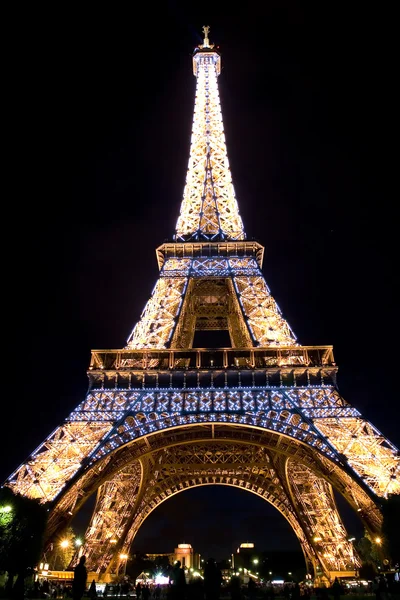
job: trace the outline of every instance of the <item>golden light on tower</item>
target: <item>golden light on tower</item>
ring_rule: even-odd
[[[238,206],[229,165],[218,87],[222,61],[218,49],[209,40],[209,26],[204,27],[204,43],[195,49],[192,57],[196,88],[189,160],[180,212],[172,239],[156,249],[160,273],[151,295],[124,348],[112,350],[93,350],[88,373],[90,387],[85,398],[5,482],[16,493],[53,503],[48,526],[48,540],[55,540],[91,496],[97,496],[94,511],[81,548],[74,555],[86,554],[88,568],[109,574],[126,565],[129,550],[145,518],[166,499],[197,485],[229,485],[252,492],[275,507],[292,527],[304,552],[308,570],[331,579],[334,573],[354,573],[360,561],[337,510],[333,488],[339,491],[358,514],[372,541],[382,544],[382,518],[378,499],[400,493],[400,457],[398,449],[338,393],[333,346],[301,346],[271,293],[262,271],[264,246],[247,238]],[[196,332],[227,331],[230,343],[229,347],[194,348]]]

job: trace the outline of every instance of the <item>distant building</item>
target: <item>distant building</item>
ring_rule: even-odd
[[[232,559],[231,564],[233,569],[237,571],[240,569],[244,569],[253,571],[253,572],[257,570],[257,566],[259,559],[254,543],[250,542],[241,543],[235,554],[232,554]]]
[[[200,569],[200,554],[195,553],[191,545],[192,544],[182,543],[175,548],[174,552],[170,553],[146,553],[147,558],[152,561],[154,561],[158,558],[167,558],[169,563],[172,565],[178,560],[181,562],[181,566],[186,569],[191,569],[191,568],[196,570]]]
[[[181,543],[175,548],[174,555],[174,562],[180,560],[182,568],[191,569],[200,569],[200,556],[197,552],[195,554],[191,544]]]

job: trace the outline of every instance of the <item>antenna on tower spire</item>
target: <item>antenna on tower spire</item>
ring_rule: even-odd
[[[203,46],[206,47],[210,47],[208,35],[210,30],[210,27],[208,26],[203,26],[202,30],[204,34],[204,42]]]

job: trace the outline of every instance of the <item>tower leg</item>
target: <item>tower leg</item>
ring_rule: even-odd
[[[315,474],[307,467],[289,458],[286,463],[286,475],[290,490],[293,503],[297,508],[297,512],[309,539],[314,547],[320,566],[316,565],[316,578],[322,581],[324,574],[331,583],[336,576],[346,576],[355,575],[357,569],[361,564],[358,556],[351,542],[348,541],[348,536],[337,509],[331,485],[325,480]]]

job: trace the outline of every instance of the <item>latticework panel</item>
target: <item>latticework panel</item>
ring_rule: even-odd
[[[347,457],[348,463],[372,490],[378,496],[385,497],[389,494],[400,494],[400,455],[398,451],[372,424],[357,416],[357,417],[319,419],[314,423],[321,432],[339,452]]]
[[[253,343],[250,331],[246,321],[243,317],[242,307],[236,294],[232,278],[226,281],[230,290],[229,303],[229,313],[228,326],[232,347],[250,347]]]
[[[196,314],[193,299],[193,290],[195,286],[195,279],[189,279],[187,290],[182,306],[180,317],[177,321],[171,343],[171,348],[192,348],[196,325]]]
[[[203,239],[218,239],[243,240],[245,236],[234,191],[227,155],[219,97],[216,63],[219,57],[211,52],[206,58],[198,54],[197,83],[189,162],[181,210],[176,227],[176,240]]]
[[[395,488],[399,457],[397,449],[381,436],[372,426],[368,426],[369,436],[363,434],[362,420],[356,410],[345,402],[333,387],[309,387],[292,388],[191,389],[115,390],[92,389],[84,401],[71,414],[64,425],[57,429],[8,480],[7,484],[19,493],[45,501],[54,499],[73,476],[84,467],[94,466],[98,460],[111,455],[124,445],[161,431],[210,423],[235,427],[252,427],[285,436],[290,440],[296,440],[317,451],[345,470],[350,471],[342,456],[349,458],[355,479],[359,478],[379,496],[388,492],[388,486],[381,488],[381,482],[387,482]],[[377,483],[375,489],[370,486],[373,474]],[[356,457],[356,443],[361,444]]]
[[[287,464],[287,475],[295,502],[301,507],[300,512],[302,521],[314,543],[318,553],[319,558],[327,572],[344,571],[354,571],[361,564],[358,557],[355,553],[352,543],[348,541],[346,531],[338,513],[330,484],[302,464],[289,460]]]
[[[298,409],[282,390],[253,390],[249,389],[235,390],[199,390],[193,389],[188,391],[148,390],[141,393],[133,392],[123,394],[129,411],[112,429],[102,444],[91,457],[93,462],[99,459],[130,441],[143,435],[147,435],[164,429],[210,422],[237,425],[251,425],[284,434],[308,444],[333,460],[337,460],[337,455],[322,435],[314,428],[308,419],[304,419]],[[87,411],[75,412],[75,418],[91,418]],[[98,395],[100,403],[103,393],[93,391],[92,395]],[[320,390],[314,390],[315,394]],[[109,391],[108,396],[112,395]]]
[[[110,562],[114,555],[120,539],[124,531],[124,527],[131,515],[141,482],[141,463],[137,461],[126,466],[124,470],[119,472],[100,487],[98,491],[96,504],[90,524],[85,535],[85,542],[80,552],[86,555],[88,569],[99,571]]]
[[[165,348],[167,343],[172,335],[183,296],[185,292],[187,284],[187,278],[163,278],[159,277],[150,299],[147,303],[141,317],[128,340],[126,348],[138,349],[145,348]]]
[[[223,278],[239,276],[258,276],[262,274],[255,258],[251,257],[233,257],[227,258],[216,255],[210,257],[188,258],[168,258],[165,262],[160,273],[160,277],[175,277],[208,278]],[[219,249],[213,249],[217,253]]]
[[[318,473],[323,474],[324,478],[330,481],[335,490],[341,493],[349,504],[362,520],[365,528],[372,537],[379,535],[382,529],[383,518],[378,506],[364,488],[356,484],[353,477],[348,473],[339,465],[327,459],[319,454],[318,461],[321,466],[315,469]]]
[[[19,467],[7,480],[7,485],[12,488],[14,492],[32,498],[36,498],[44,502],[53,500],[64,486],[75,474],[81,468],[82,462],[94,449],[110,427],[109,423],[75,421],[66,423],[54,431],[32,454],[28,461]]]
[[[271,294],[254,257],[238,258],[225,258],[216,256],[208,258],[170,258],[166,260],[152,295],[130,337],[126,347],[131,349],[152,348],[163,349],[172,340],[173,347],[188,348],[192,346],[197,317],[201,317],[198,306],[193,303],[201,294],[200,289],[201,285],[210,285],[211,278],[216,286],[223,286],[225,293],[223,308],[228,323],[233,345],[251,346],[255,345],[263,347],[274,346],[296,346],[296,338]]]
[[[260,346],[265,347],[273,345],[292,346],[296,344],[296,338],[286,320],[282,317],[281,312],[277,304],[271,295],[264,278],[261,274],[257,277],[234,277],[234,284],[248,324],[252,334],[253,341]]]
[[[102,479],[102,475],[108,471],[112,462],[112,456],[108,456],[103,460],[98,462],[88,470],[79,473],[72,485],[67,485],[65,490],[62,490],[59,497],[54,502],[52,510],[50,511],[46,529],[46,539],[51,540],[55,535],[60,534],[64,531],[73,516],[78,513],[91,495],[99,486]],[[102,480],[108,480],[107,476]],[[93,487],[93,482],[97,483]]]

